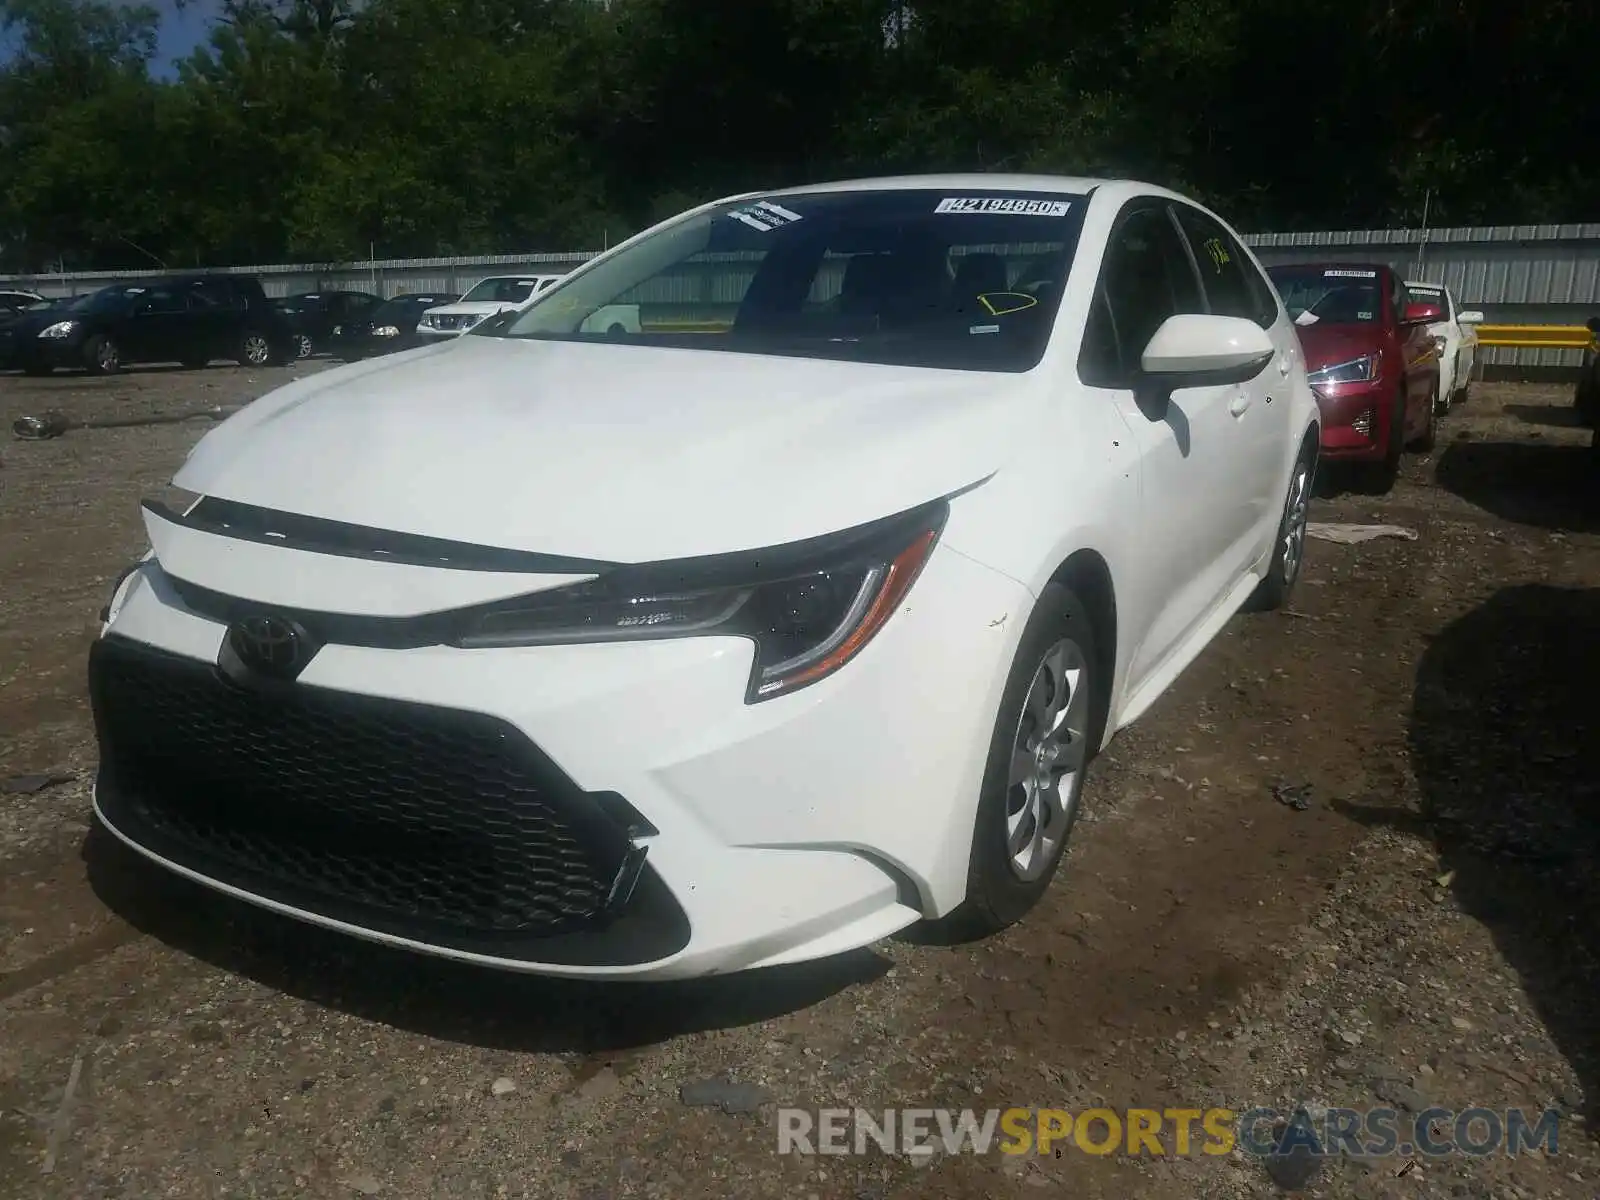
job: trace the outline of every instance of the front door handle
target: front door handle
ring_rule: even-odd
[[[1229,404],[1229,411],[1232,416],[1239,417],[1250,407],[1251,399],[1249,392],[1241,391],[1234,395]]]

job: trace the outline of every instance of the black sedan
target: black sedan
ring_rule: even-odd
[[[457,302],[457,295],[444,293],[399,294],[361,318],[341,323],[333,329],[329,344],[330,353],[335,357],[349,361],[410,349],[425,343],[416,329],[424,312],[431,308]]]
[[[299,293],[274,300],[273,307],[288,320],[295,331],[299,358],[329,349],[334,329],[345,324],[357,324],[385,302],[380,296],[360,291],[324,290],[310,293]]]

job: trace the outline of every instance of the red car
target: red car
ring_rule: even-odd
[[[1376,465],[1386,482],[1393,480],[1404,448],[1431,449],[1435,434],[1435,402],[1439,386],[1438,343],[1427,327],[1444,316],[1437,303],[1412,303],[1400,276],[1387,265],[1332,263],[1276,266],[1268,271],[1296,328],[1305,355],[1308,379],[1319,400],[1322,416],[1321,453],[1325,461],[1348,461]]]

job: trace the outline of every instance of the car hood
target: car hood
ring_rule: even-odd
[[[1382,346],[1381,326],[1362,324],[1337,324],[1318,322],[1308,326],[1297,326],[1296,330],[1305,354],[1307,369],[1312,371],[1377,352]]]
[[[500,302],[485,302],[457,303],[443,305],[425,310],[429,313],[448,315],[475,315],[486,316],[508,309],[518,307],[521,302],[504,301]]]
[[[305,516],[504,548],[632,563],[780,545],[885,517],[983,480],[1028,441],[1027,413],[1038,395],[1029,378],[696,350],[470,337],[322,373],[265,396],[203,437],[173,481],[180,489]]]

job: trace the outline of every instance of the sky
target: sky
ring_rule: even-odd
[[[215,14],[217,6],[214,0],[191,0],[180,13],[174,0],[147,0],[160,10],[163,18],[157,56],[151,70],[159,76],[171,76],[175,62],[186,57],[207,39],[209,25]]]

